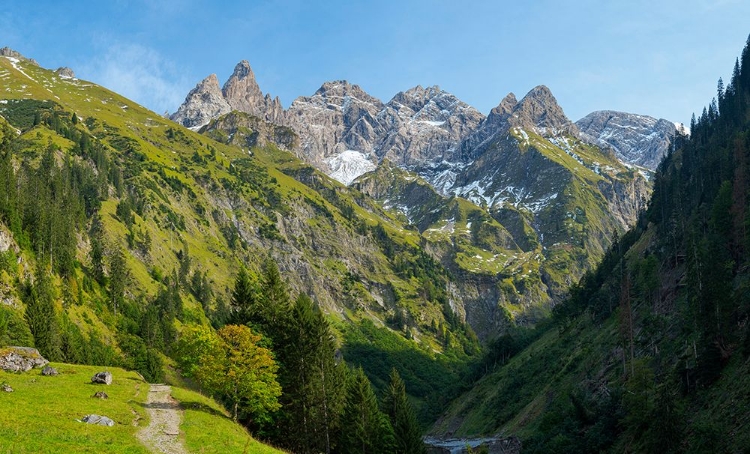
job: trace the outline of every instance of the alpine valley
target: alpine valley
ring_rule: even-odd
[[[33,347],[71,376],[89,370],[80,364],[132,369],[131,380],[172,383],[187,418],[213,417],[202,432],[185,420],[179,430],[187,452],[277,452],[249,438],[238,422],[266,443],[297,453],[424,453],[423,433],[432,452],[730,452],[743,452],[749,440],[747,242],[747,169],[750,57],[746,47],[731,82],[689,130],[668,120],[614,111],[594,112],[573,123],[546,86],[537,86],[519,100],[512,92],[486,115],[436,86],[410,88],[384,103],[348,81],[325,82],[312,96],[296,98],[286,110],[278,99],[262,92],[247,61],[240,62],[222,87],[214,74],[201,81],[168,119],[99,85],[77,79],[71,69],[48,70],[8,47],[0,51],[0,357],[8,357],[16,346]],[[137,416],[117,434],[133,442],[133,426],[147,424],[136,384],[127,384],[116,411]],[[24,447],[21,414],[0,416],[0,440]],[[220,420],[249,440],[232,447],[202,438]],[[37,378],[1,372],[0,380],[32,393]],[[213,395],[217,404],[187,389]],[[3,393],[0,408],[14,395]]]
[[[614,237],[632,226],[651,193],[649,179],[660,157],[664,155],[677,129],[673,123],[639,115],[614,112],[596,112],[582,120],[585,132],[567,118],[547,87],[538,86],[519,101],[511,92],[486,116],[438,87],[416,87],[397,94],[386,104],[346,81],[325,82],[312,96],[296,98],[288,110],[281,109],[279,100],[263,94],[247,61],[241,61],[221,89],[215,74],[198,83],[171,119],[226,143],[234,143],[247,149],[258,143],[274,143],[323,173],[366,196],[417,235],[421,248],[452,277],[446,289],[451,310],[470,325],[481,341],[492,339],[514,325],[531,325],[549,315],[551,307],[563,299],[569,286],[600,259]],[[284,126],[295,133],[296,140],[284,136],[275,138],[271,129]],[[295,179],[308,184],[306,177],[297,175]]]

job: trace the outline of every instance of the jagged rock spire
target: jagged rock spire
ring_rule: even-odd
[[[549,88],[543,85],[539,85],[528,92],[526,96],[513,108],[513,112],[509,119],[510,125],[536,130],[543,133],[550,134],[554,134],[558,132],[567,132],[578,136],[578,130],[574,123],[569,119],[565,115]]]
[[[229,104],[224,98],[218,82],[217,74],[211,74],[202,81],[192,90],[188,94],[184,102],[179,108],[180,109],[169,118],[189,128],[198,128],[209,123],[210,120],[230,112],[232,109]]]

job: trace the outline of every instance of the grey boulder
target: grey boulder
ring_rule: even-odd
[[[58,375],[58,371],[54,368],[50,366],[46,366],[42,371],[41,374],[45,376],[56,376]]]
[[[98,415],[94,414],[90,414],[83,417],[82,422],[89,424],[108,426],[110,427],[115,425],[115,422],[111,419],[105,416]]]
[[[91,378],[91,382],[97,384],[101,384],[110,385],[112,382],[112,374],[107,371],[103,371],[105,372],[100,372],[96,374]]]

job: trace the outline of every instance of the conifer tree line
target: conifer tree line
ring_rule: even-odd
[[[71,141],[73,145],[69,153],[65,153],[48,137],[46,145],[32,145],[17,134],[7,121],[0,121],[0,221],[12,234],[22,254],[18,255],[13,249],[0,253],[0,273],[6,272],[26,307],[23,316],[6,307],[0,307],[0,345],[34,345],[47,359],[72,363],[115,365],[138,370],[150,381],[163,380],[163,353],[176,338],[173,320],[182,317],[182,305],[176,277],[162,279],[163,286],[151,302],[135,301],[126,293],[130,278],[125,252],[117,244],[106,244],[99,210],[103,201],[109,198],[112,190],[119,196],[124,195],[121,168],[114,164],[106,147],[82,128],[76,115],[63,112],[51,102],[26,100],[17,103],[7,114],[20,127],[37,131],[36,138],[43,138],[41,130],[46,128]],[[69,316],[68,307],[89,304],[112,324],[116,325],[117,349],[94,334],[86,334]],[[90,246],[87,260],[81,264],[77,256],[80,238],[87,239]],[[31,264],[24,262],[24,253],[30,254]],[[57,301],[62,302],[62,310],[57,309]]]
[[[602,325],[612,316],[617,328],[620,380],[610,384],[606,398],[595,396],[582,386],[569,396],[568,410],[556,409],[554,417],[567,418],[565,424],[550,433],[538,434],[525,447],[531,452],[595,452],[626,449],[641,452],[730,452],[726,429],[715,422],[691,415],[691,411],[705,410],[702,403],[729,368],[745,370],[750,351],[750,287],[748,277],[750,238],[750,178],[750,36],[740,57],[735,62],[730,83],[718,80],[716,97],[691,121],[689,137],[678,130],[670,149],[657,169],[651,203],[632,230],[616,240],[596,270],[588,272],[571,290],[570,299],[554,308],[554,321],[561,333],[573,330],[582,317]]]

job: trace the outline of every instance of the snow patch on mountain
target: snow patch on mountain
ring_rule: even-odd
[[[368,159],[367,155],[355,150],[346,150],[336,155],[325,159],[324,161],[330,169],[329,176],[334,179],[348,186],[358,177],[368,172],[375,170],[376,165]]]

